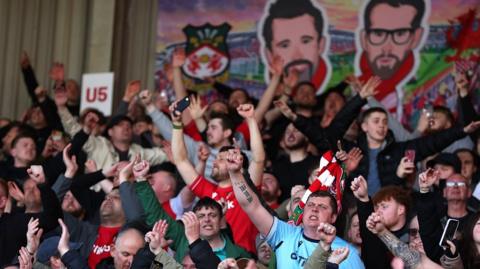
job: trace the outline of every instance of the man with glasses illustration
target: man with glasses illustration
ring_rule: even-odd
[[[426,12],[426,6],[424,0],[372,0],[366,3],[363,15],[363,23],[364,27],[358,31],[358,39],[362,49],[357,52],[357,68],[361,73],[360,80],[364,81],[368,80],[371,76],[378,76],[382,79],[382,83],[379,88],[380,92],[376,97],[381,102],[390,110],[399,104],[396,104],[403,96],[399,88],[414,74],[419,64],[417,57],[423,38],[424,32],[426,32],[427,25],[422,25],[422,21]],[[396,88],[398,95],[394,93]]]

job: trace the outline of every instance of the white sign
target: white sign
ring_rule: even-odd
[[[93,108],[97,109],[102,112],[106,116],[111,115],[112,111],[113,89],[114,73],[91,73],[89,74],[84,74],[82,80],[81,101],[81,105],[80,110],[82,111],[86,108]]]

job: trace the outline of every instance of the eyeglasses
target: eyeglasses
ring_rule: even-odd
[[[467,185],[465,184],[467,183],[463,182],[447,181],[446,184],[447,187],[463,187]]]
[[[403,45],[409,42],[415,29],[413,28],[403,28],[391,30],[385,29],[381,29],[375,28],[377,29],[370,29],[366,30],[367,34],[368,41],[373,45],[379,45],[384,44],[390,34],[394,43],[398,45]]]
[[[415,228],[411,228],[409,229],[408,230],[409,234],[411,237],[415,237],[418,236],[419,232],[419,229]]]

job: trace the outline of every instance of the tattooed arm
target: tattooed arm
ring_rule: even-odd
[[[430,260],[428,257],[416,250],[411,248],[405,243],[401,241],[385,227],[384,222],[383,216],[375,212],[371,214],[367,220],[367,227],[370,231],[378,236],[380,240],[384,243],[394,256],[399,257],[404,263],[405,268],[408,269],[438,268],[442,268],[442,267]]]
[[[381,240],[387,247],[391,251],[394,256],[401,258],[404,263],[405,268],[417,268],[421,261],[421,253],[416,250],[412,249],[411,250],[407,244],[401,241],[394,235],[390,231],[386,230],[378,236]]]
[[[235,196],[239,204],[249,217],[261,234],[266,236],[269,232],[273,223],[273,217],[262,205],[256,195],[246,182],[244,176],[243,178],[242,169],[243,157],[238,149],[232,149],[226,154],[227,167],[233,187]]]

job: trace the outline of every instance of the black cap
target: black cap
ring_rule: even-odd
[[[117,115],[115,116],[114,116],[109,120],[107,125],[106,128],[107,131],[113,127],[119,124],[124,121],[128,121],[131,124],[133,124],[133,120],[129,117],[125,115]]]
[[[433,159],[428,161],[427,163],[427,167],[432,167],[436,165],[437,164],[445,165],[453,167],[456,173],[461,173],[461,162],[457,155],[452,153],[440,153]]]

